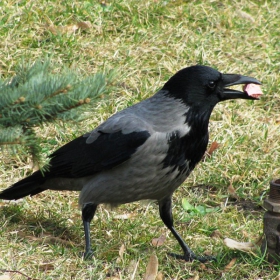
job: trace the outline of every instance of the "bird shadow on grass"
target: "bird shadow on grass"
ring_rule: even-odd
[[[5,232],[16,232],[18,237],[25,239],[29,241],[33,241],[46,244],[60,244],[64,246],[71,247],[76,246],[75,241],[80,239],[77,226],[66,225],[65,220],[58,215],[54,213],[47,213],[43,210],[39,210],[35,212],[25,210],[21,205],[15,204],[9,204],[1,207],[0,216],[0,223],[5,224]],[[50,217],[45,217],[48,215]],[[8,220],[8,223],[5,222]]]
[[[245,214],[259,215],[260,213],[264,213],[266,210],[258,203],[252,200],[248,199],[239,199],[241,200],[232,201],[231,204],[232,205],[236,206],[238,210],[243,211],[244,211]]]
[[[260,201],[256,201],[253,199],[240,197],[234,198],[229,195],[228,198],[227,202],[227,206],[233,206],[235,207],[246,215],[248,214],[257,216],[264,213],[266,211],[265,210],[260,203]],[[206,198],[209,194],[213,196],[215,201],[216,200],[214,204],[219,204],[225,200],[225,197],[219,199],[219,195],[216,194],[219,192],[219,187],[218,187],[214,185],[197,185],[192,187],[193,192],[198,193],[198,197],[200,195]],[[211,204],[211,201],[208,202]]]

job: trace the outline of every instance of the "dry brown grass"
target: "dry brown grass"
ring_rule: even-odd
[[[186,240],[196,252],[202,253],[206,250],[218,257],[218,262],[202,266],[198,263],[186,263],[170,258],[166,252],[179,252],[179,246],[160,221],[156,205],[136,203],[122,206],[111,211],[101,206],[92,225],[92,240],[96,254],[93,260],[84,262],[80,256],[84,246],[83,233],[76,193],[60,193],[48,191],[32,198],[26,198],[14,203],[0,202],[0,268],[4,270],[17,270],[37,279],[131,279],[133,263],[139,261],[135,279],[142,279],[151,253],[156,253],[159,259],[159,269],[166,279],[274,279],[278,276],[279,266],[272,267],[264,261],[259,251],[254,255],[233,251],[224,246],[222,238],[209,237],[215,228],[224,236],[243,241],[254,240],[262,231],[262,212],[257,207],[245,210],[229,198],[227,206],[217,213],[213,213],[179,223],[188,217],[181,204],[181,200],[184,196],[194,205],[223,206],[229,197],[227,188],[231,184],[240,200],[249,200],[261,206],[270,179],[280,177],[279,114],[280,108],[279,75],[280,29],[280,1],[144,1],[140,2],[124,0],[103,2],[81,1],[27,1],[7,0],[0,3],[1,43],[0,74],[5,78],[13,75],[15,67],[23,58],[33,61],[49,55],[57,64],[75,69],[82,74],[94,73],[104,67],[117,69],[119,82],[110,100],[102,100],[90,113],[90,119],[76,127],[68,126],[51,126],[42,128],[39,133],[45,140],[43,151],[46,155],[62,144],[94,127],[113,113],[153,94],[174,72],[188,65],[199,63],[209,65],[223,72],[233,72],[254,76],[263,82],[264,97],[259,102],[241,101],[219,104],[211,116],[210,139],[221,144],[212,157],[201,163],[190,177],[174,196],[174,213],[178,228]],[[22,149],[13,154],[3,151],[0,166],[1,188],[5,188],[29,173],[28,160]],[[163,233],[168,235],[163,247],[154,248],[150,241]],[[73,24],[90,21],[90,27],[73,31]],[[114,219],[116,214],[133,213],[128,220]],[[123,243],[126,249],[121,260],[118,253]],[[25,279],[22,275],[11,273],[11,279]],[[232,268],[224,270],[233,258],[237,258]],[[58,145],[54,147],[51,140],[56,139]],[[201,186],[212,186],[211,190]]]

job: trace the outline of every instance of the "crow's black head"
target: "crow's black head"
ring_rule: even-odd
[[[188,67],[179,71],[167,81],[162,90],[168,90],[168,95],[174,97],[172,98],[181,99],[187,106],[195,106],[212,108],[219,102],[224,100],[241,98],[242,99],[258,99],[250,96],[245,92],[234,90],[225,87],[240,84],[261,84],[259,81],[253,78],[236,74],[223,74],[212,68],[205,66],[198,65],[194,66]]]

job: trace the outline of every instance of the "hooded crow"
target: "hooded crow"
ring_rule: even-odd
[[[177,240],[183,251],[183,260],[190,261],[196,259],[203,262],[211,258],[195,255],[193,251],[189,248],[174,227],[172,213],[172,194],[181,185],[204,155],[208,142],[208,126],[211,113],[214,107],[218,102],[231,99],[258,99],[249,95],[245,92],[231,89],[226,87],[239,84],[261,84],[255,78],[234,74],[223,74],[212,68],[206,66],[196,65],[181,70],[168,80],[160,91],[151,97],[119,112],[112,116],[92,131],[66,144],[51,154],[49,166],[46,172],[37,171],[6,189],[0,193],[0,199],[12,200],[39,193],[47,189],[58,190],[80,191],[79,203],[82,209],[82,217],[85,235],[85,257],[92,255],[90,237],[90,223],[96,211],[98,205],[102,203],[116,205],[146,199],[158,201],[160,218]]]

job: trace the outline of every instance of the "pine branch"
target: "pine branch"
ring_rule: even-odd
[[[8,145],[21,145],[26,146],[36,165],[41,163],[40,154],[40,140],[34,131],[34,127],[39,126],[46,122],[54,122],[58,120],[77,120],[81,113],[81,107],[86,108],[86,105],[92,105],[101,94],[107,93],[114,76],[114,71],[98,73],[92,76],[84,77],[80,77],[76,74],[66,69],[56,74],[52,72],[50,61],[44,63],[36,62],[31,66],[27,64],[18,67],[16,76],[9,80],[0,81],[0,146],[4,147]]]

